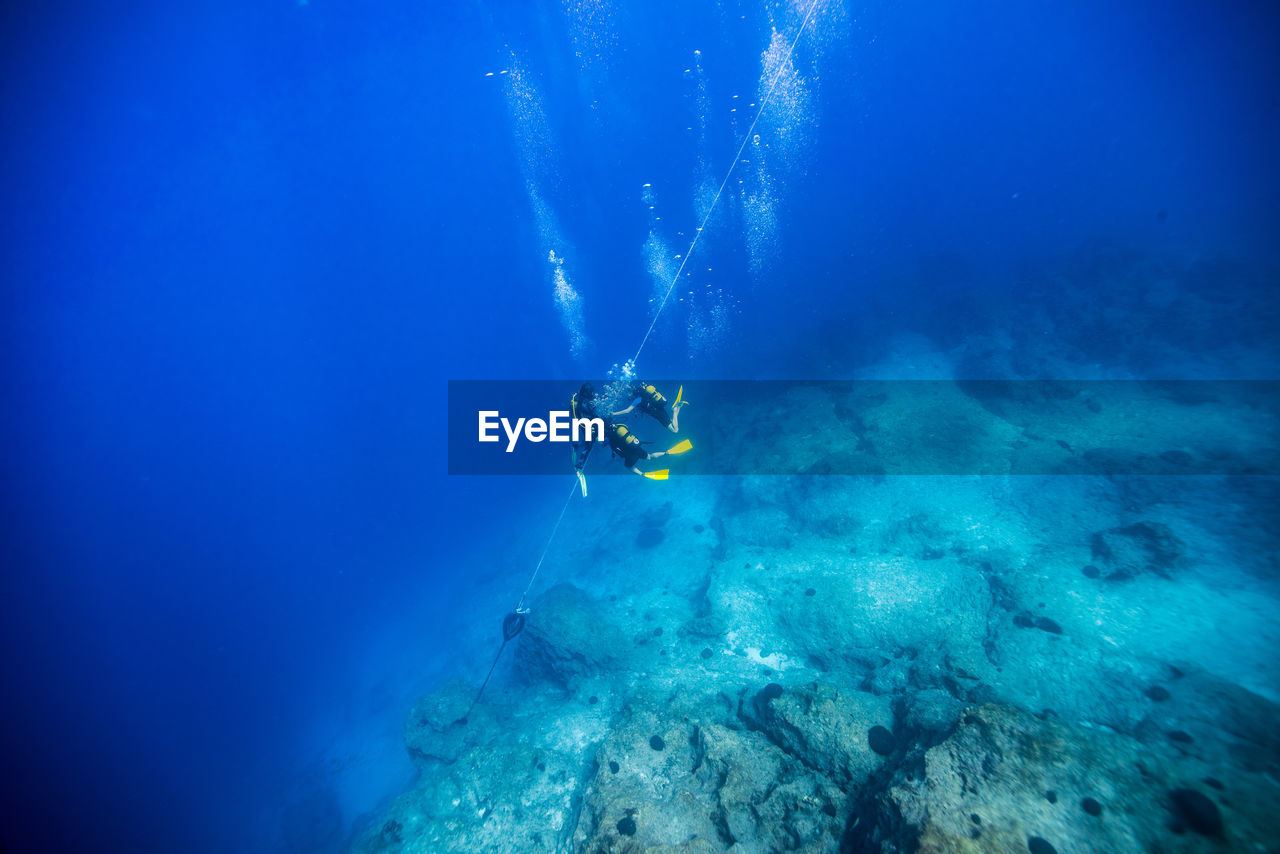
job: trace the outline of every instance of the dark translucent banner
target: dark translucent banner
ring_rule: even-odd
[[[669,469],[672,477],[695,474],[740,475],[959,475],[963,474],[1266,475],[1280,474],[1280,381],[663,381],[651,383],[665,403],[646,390],[597,380],[595,408],[604,425],[623,425],[647,453],[666,450],[687,438],[693,446],[687,453],[634,461],[640,470]],[[449,472],[454,475],[571,473],[575,458],[569,419],[570,400],[578,384],[552,381],[450,381],[449,386]],[[607,440],[594,442],[584,466],[589,475],[629,472]],[[669,428],[679,390],[683,393],[676,433]],[[641,404],[627,414],[614,415],[637,401]],[[485,424],[489,441],[479,441]]]

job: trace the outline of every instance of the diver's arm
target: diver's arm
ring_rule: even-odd
[[[611,417],[615,417],[621,415],[629,413],[642,403],[642,397],[636,397],[627,408],[618,412],[612,413]]]

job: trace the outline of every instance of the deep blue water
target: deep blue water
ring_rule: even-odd
[[[653,282],[643,247],[652,225],[671,252],[684,253],[697,222],[695,188],[722,179],[757,101],[771,7],[756,3],[313,3],[4,7],[3,14],[3,411],[3,797],[0,830],[6,850],[261,851],[312,844],[289,829],[289,807],[339,819],[312,847],[330,851],[365,811],[406,782],[397,729],[407,704],[458,656],[449,629],[479,578],[524,577],[525,566],[475,565],[475,544],[510,537],[531,564],[556,486],[540,479],[449,479],[444,466],[446,379],[595,377],[633,354],[649,324]],[[822,0],[797,55],[809,95],[756,130],[790,129],[766,159],[775,217],[752,256],[746,207],[733,188],[763,161],[743,163],[690,262],[690,287],[722,294],[665,310],[640,363],[651,374],[736,378],[849,376],[862,366],[819,356],[837,318],[883,334],[912,329],[942,292],[1016,293],[1028,270],[1050,269],[1102,243],[1166,258],[1228,258],[1254,281],[1276,269],[1280,199],[1277,16],[1269,3],[845,4],[839,21]],[[581,299],[580,318],[555,300],[549,246]],[[700,132],[694,50],[701,51],[706,133]],[[1112,364],[1115,376],[1159,372],[1161,366]],[[775,19],[790,35],[799,16]]]

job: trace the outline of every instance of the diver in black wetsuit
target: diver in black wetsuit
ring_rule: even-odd
[[[669,452],[663,451],[648,452],[643,448],[643,444],[629,429],[626,425],[614,422],[606,422],[606,438],[614,455],[621,458],[625,466],[635,473],[644,477],[657,480],[667,480],[668,470],[645,472],[638,468],[637,463],[642,460],[650,460],[664,456]]]
[[[596,411],[594,386],[589,382],[584,382],[578,391],[571,398],[571,418],[576,419],[583,418],[590,419],[600,417]],[[583,480],[582,469],[594,445],[594,440],[590,438],[592,434],[589,430],[586,438],[573,444],[573,455],[574,467],[580,479]],[[585,480],[583,486],[583,492],[585,497]]]
[[[681,387],[674,402],[669,405],[667,400],[656,388],[653,384],[636,381],[628,389],[628,396],[632,398],[632,403],[624,409],[611,413],[611,417],[618,417],[629,413],[638,408],[643,413],[655,419],[673,433],[678,433],[678,419],[681,408],[689,403],[683,399],[683,387]]]

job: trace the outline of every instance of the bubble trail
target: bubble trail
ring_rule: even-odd
[[[639,357],[676,285],[695,247],[731,177],[734,169],[754,134],[755,127],[781,77],[782,70],[789,66],[789,60],[820,0],[812,0],[809,9],[799,27],[795,38],[790,45],[786,60],[775,77],[769,90],[761,100],[760,105],[724,178],[701,225],[697,229],[676,273],[669,285],[661,303],[635,354],[629,362],[633,365],[638,361]]]

